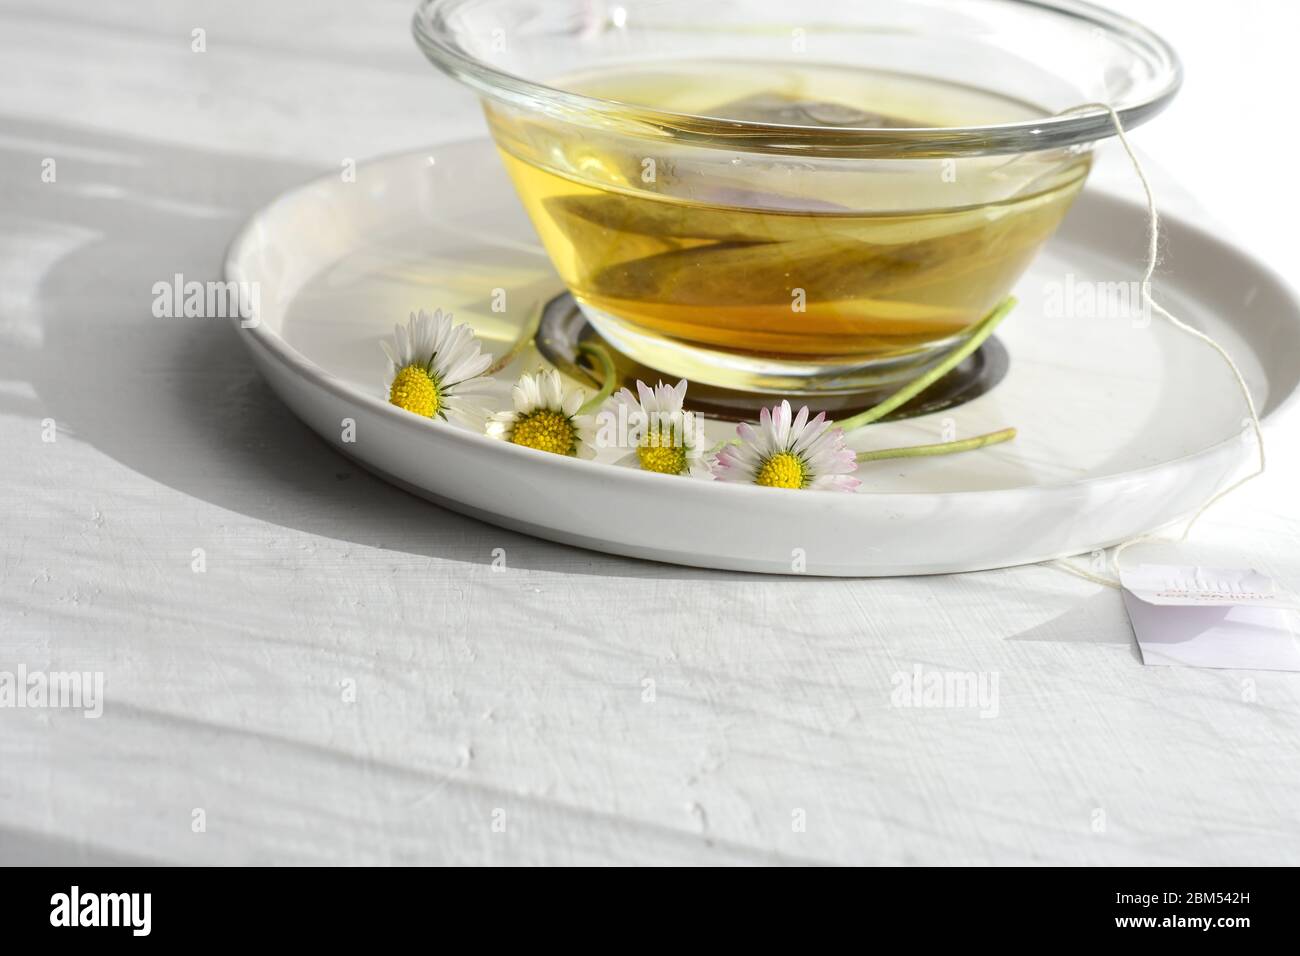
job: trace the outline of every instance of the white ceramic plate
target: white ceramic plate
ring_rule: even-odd
[[[860,493],[802,492],[668,477],[613,465],[614,451],[594,463],[549,455],[413,416],[385,403],[380,339],[412,309],[441,307],[474,324],[491,352],[503,353],[528,315],[561,290],[489,142],[469,141],[360,166],[354,183],[333,175],[292,191],[253,217],[230,247],[226,278],[260,284],[260,324],[240,331],[268,382],[302,420],[343,452],[384,477],[451,509],[537,536],[603,551],[676,563],[760,572],[858,576],[941,573],[1015,565],[1102,548],[1190,513],[1253,457],[1253,444],[1243,437],[1244,406],[1225,366],[1207,348],[1156,320],[1148,323],[1124,310],[1120,286],[1140,275],[1146,217],[1137,207],[1088,191],[1016,290],[1022,304],[998,333],[1011,355],[1010,373],[989,393],[946,413],[862,429],[850,442],[860,448],[926,443],[1014,426],[1021,431],[1015,442],[955,457],[865,464]],[[1300,300],[1264,267],[1191,224],[1168,218],[1158,297],[1189,321],[1219,338],[1237,358],[1265,415],[1293,400],[1300,378]],[[531,350],[499,377],[502,408],[516,373],[542,361]],[[731,437],[734,425],[713,421],[710,437]],[[345,420],[356,422],[347,443]]]

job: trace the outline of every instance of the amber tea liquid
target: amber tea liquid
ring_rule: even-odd
[[[700,148],[656,139],[574,132],[572,125],[488,106],[488,116],[507,167],[556,269],[587,312],[614,322],[652,352],[647,363],[671,370],[673,349],[705,350],[725,356],[777,359],[835,367],[903,356],[948,344],[1001,300],[1061,220],[1088,173],[1088,154],[870,160],[850,157],[804,162],[795,156]],[[632,118],[639,106],[716,118],[719,137],[732,119],[801,126],[923,127],[987,125],[1042,116],[1031,104],[917,77],[836,67],[677,63],[568,77],[558,86],[625,103]]]

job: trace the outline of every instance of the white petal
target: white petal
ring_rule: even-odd
[[[564,395],[559,405],[560,410],[567,416],[575,416],[585,401],[585,397],[583,393],[575,389]]]
[[[773,442],[776,449],[784,450],[788,449],[792,422],[792,411],[788,400],[783,400],[779,406],[773,409]]]
[[[516,415],[524,415],[529,413],[537,406],[531,395],[531,380],[525,376],[521,378],[512,390],[513,405]]]
[[[563,409],[564,390],[563,383],[557,370],[551,369],[543,374],[540,391],[543,407],[555,410]]]

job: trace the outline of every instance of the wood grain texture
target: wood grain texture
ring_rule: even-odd
[[[407,35],[411,3],[252,3],[4,3],[0,15],[0,669],[103,670],[107,701],[99,721],[61,710],[0,710],[0,862],[346,863],[1295,863],[1300,861],[1300,675],[1141,667],[1118,594],[1045,566],[942,578],[866,581],[760,578],[640,563],[539,542],[442,511],[381,483],[334,453],[291,417],[250,369],[234,332],[221,321],[153,319],[154,281],[217,277],[225,244],[245,216],[282,190],[342,162],[480,131],[473,101],[426,66]],[[1272,473],[1206,519],[1182,559],[1249,564],[1292,584],[1300,581],[1295,420],[1274,424]],[[896,676],[920,668],[997,677],[997,710],[891,707]],[[1194,155],[1163,155],[1189,189],[1217,170]],[[207,29],[207,53],[190,53],[192,28]],[[57,159],[57,182],[41,181],[42,159]],[[1251,233],[1250,211],[1234,210],[1236,231]],[[207,832],[191,832],[193,809],[206,811]],[[206,572],[191,570],[194,548],[205,550]],[[56,422],[57,441],[41,440],[45,419]]]

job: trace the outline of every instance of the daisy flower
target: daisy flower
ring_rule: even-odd
[[[488,422],[486,431],[489,436],[542,451],[588,459],[593,457],[594,424],[591,415],[579,415],[585,396],[581,389],[566,389],[558,371],[549,368],[534,375],[523,373],[513,389],[514,411],[496,413]]]
[[[389,361],[385,392],[390,403],[422,417],[448,419],[452,417],[471,423],[481,422],[487,411],[473,397],[491,382],[483,374],[492,362],[491,356],[482,354],[475,334],[467,324],[453,324],[452,315],[439,309],[431,315],[427,312],[411,313],[406,327],[395,325],[393,341],[382,341],[381,345]]]
[[[674,387],[660,382],[653,389],[638,379],[636,386],[639,398],[625,387],[612,397],[613,408],[603,413],[604,423],[616,428],[618,439],[610,442],[624,447],[635,446],[635,452],[620,460],[620,464],[636,464],[643,470],[674,475],[713,476],[704,457],[704,437],[702,427],[695,414],[682,408],[688,384],[684,379]]]
[[[741,422],[737,429],[740,440],[738,444],[724,446],[713,462],[713,474],[720,480],[782,488],[854,491],[861,483],[851,475],[857,470],[856,454],[845,443],[843,431],[826,422],[824,412],[809,420],[809,409],[805,406],[793,417],[789,401],[783,401],[780,406],[762,409],[759,426]]]

